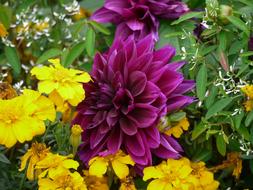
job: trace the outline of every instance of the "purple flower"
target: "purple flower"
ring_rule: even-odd
[[[173,138],[160,133],[156,126],[162,117],[191,103],[193,98],[182,95],[194,87],[194,82],[189,80],[185,80],[182,74],[177,71],[184,65],[184,62],[176,62],[167,64],[175,54],[175,48],[168,46],[156,51],[154,49],[154,43],[150,35],[135,43],[134,37],[130,36],[127,40],[116,39],[108,52],[104,54],[96,54],[91,74],[94,81],[84,85],[86,96],[85,100],[78,105],[77,110],[78,114],[72,123],[76,124],[80,124],[84,130],[82,137],[83,142],[80,148],[79,155],[85,164],[93,157],[97,155],[103,156],[114,153],[121,149],[125,150],[139,166],[148,165],[152,163],[152,153],[162,158],[176,158],[180,157],[181,147]]]
[[[149,34],[152,34],[154,40],[158,41],[158,29],[159,23],[157,17],[168,19],[176,19],[189,10],[187,6],[183,3],[178,0],[105,0],[104,6],[95,12],[91,18],[93,20],[103,23],[111,22],[117,25],[116,36],[126,39],[129,35],[133,34],[136,40],[142,39]]]
[[[248,49],[249,51],[253,51],[253,37],[252,35],[249,39],[248,44]],[[249,59],[252,60],[253,60],[253,56],[250,56]]]

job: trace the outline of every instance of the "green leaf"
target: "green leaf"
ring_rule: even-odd
[[[53,58],[61,54],[62,52],[62,51],[56,48],[51,48],[53,49],[50,49],[46,51],[40,56],[36,62],[36,64],[41,64],[47,61],[48,59]]]
[[[202,18],[204,14],[203,12],[190,12],[188,13],[183,15],[178,19],[171,23],[171,25],[175,25],[180,23],[186,20],[193,18]]]
[[[208,125],[206,125],[202,122],[201,121],[198,125],[194,126],[194,128],[192,132],[192,138],[190,139],[194,140],[201,135],[204,131],[208,129],[207,126]]]
[[[64,67],[67,67],[72,64],[75,60],[77,58],[83,53],[86,46],[85,42],[81,42],[75,45],[71,48],[66,56],[64,63],[63,61],[62,63]]]
[[[221,51],[225,51],[227,46],[227,36],[226,32],[222,31],[219,33],[219,48]]]
[[[6,156],[2,153],[0,153],[0,162],[2,162],[6,164],[10,164],[11,163]]]
[[[10,26],[12,17],[12,12],[11,8],[1,5],[0,6],[0,21],[5,27],[7,30]]]
[[[102,33],[106,35],[110,35],[110,30],[105,27],[101,24],[91,20],[87,22],[91,25],[97,30]]]
[[[253,55],[253,51],[249,51],[247,52],[241,53],[240,56],[243,57],[248,57]]]
[[[208,108],[214,103],[215,99],[215,97],[216,97],[218,92],[218,88],[216,86],[212,86],[211,90],[210,90],[209,94],[206,99],[205,102],[206,107]]]
[[[242,123],[241,126],[237,129],[236,130],[245,140],[250,141],[250,134],[248,130],[248,128],[246,128]]]
[[[205,162],[209,160],[210,158],[211,160],[212,155],[212,151],[207,149],[204,149],[202,150],[195,155],[193,156],[192,161],[196,162],[203,161]]]
[[[12,67],[14,74],[16,77],[20,74],[21,70],[21,65],[20,61],[16,48],[14,47],[5,46],[4,51],[5,51],[5,55],[8,62]]]
[[[216,144],[218,152],[223,156],[227,155],[226,154],[226,144],[224,140],[223,135],[218,135],[216,138]]]
[[[93,57],[95,52],[95,33],[93,29],[92,28],[88,28],[88,30],[86,36],[86,48],[87,54],[91,57]]]
[[[245,23],[239,18],[234,16],[227,16],[226,18],[234,25],[241,30],[245,32],[244,33],[248,36],[250,35],[250,33],[249,29]]]
[[[206,91],[207,83],[207,69],[205,64],[203,64],[200,69],[197,75],[196,80],[197,93],[197,97],[202,101],[204,100]]]
[[[244,116],[244,111],[240,112],[242,113],[236,115],[235,117],[234,115],[234,124],[236,129],[238,129],[240,127],[242,120]]]
[[[186,113],[184,112],[176,112],[178,113],[174,113],[169,116],[169,120],[173,122],[180,121],[182,119],[186,117]]]
[[[222,99],[218,101],[209,108],[208,112],[207,112],[205,117],[207,118],[205,119],[208,119],[212,117],[212,116],[218,112],[222,111],[225,107],[229,105],[233,99],[233,98],[228,97],[223,99]]]
[[[245,121],[245,126],[248,127],[251,123],[253,120],[253,109],[252,111],[248,113],[246,118]]]

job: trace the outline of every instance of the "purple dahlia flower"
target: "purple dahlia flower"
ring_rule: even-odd
[[[81,159],[85,164],[94,156],[99,155],[103,156],[117,152],[121,148],[127,152],[139,166],[148,165],[152,163],[152,153],[162,158],[176,158],[180,157],[181,147],[173,138],[159,132],[156,126],[162,117],[191,103],[193,98],[182,95],[194,87],[194,81],[184,80],[183,75],[177,71],[185,63],[181,62],[168,63],[175,54],[175,49],[169,45],[159,50],[155,51],[152,36],[150,35],[136,43],[134,37],[130,36],[127,40],[116,39],[108,52],[104,54],[96,54],[91,74],[94,81],[84,85],[86,96],[85,100],[78,105],[77,110],[78,114],[72,123],[81,125],[84,130],[82,137],[83,142],[78,153]]]
[[[129,35],[134,34],[135,39],[138,40],[143,38],[149,34],[152,34],[154,40],[158,41],[158,29],[159,23],[157,17],[169,19],[176,19],[189,10],[187,6],[183,3],[178,0],[105,0],[104,6],[98,10],[92,15],[91,19],[99,22],[104,23],[111,22],[117,25],[116,36],[124,37],[122,38],[126,39]]]

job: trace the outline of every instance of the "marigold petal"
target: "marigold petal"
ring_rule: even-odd
[[[56,83],[52,81],[47,80],[45,81],[40,81],[38,84],[38,88],[39,92],[43,93],[50,94],[53,90],[58,88],[58,83]]]
[[[118,178],[123,179],[127,176],[128,176],[129,172],[129,169],[127,165],[122,163],[117,160],[113,160],[112,162],[112,166],[115,173],[118,177]]]
[[[163,172],[157,168],[152,166],[150,167],[148,167],[144,168],[143,173],[144,173],[143,180],[146,181],[153,178],[159,178],[163,177]]]
[[[147,190],[164,190],[165,186],[166,186],[166,182],[162,180],[158,179],[151,181],[148,185]]]
[[[90,165],[89,170],[90,175],[93,175],[99,177],[104,177],[102,176],[106,173],[108,164],[104,159],[105,158],[97,157],[93,158],[95,159],[90,160],[89,165]]]

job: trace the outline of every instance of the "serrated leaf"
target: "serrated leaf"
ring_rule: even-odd
[[[102,33],[106,35],[110,35],[110,30],[105,27],[101,24],[91,20],[87,22],[91,25],[97,30]]]
[[[206,119],[208,119],[214,115],[215,114],[221,111],[227,106],[230,104],[233,99],[233,98],[228,97],[223,99],[222,99],[218,101],[210,107],[206,114]]]
[[[56,48],[51,48],[53,49],[50,49],[46,51],[40,56],[36,62],[36,64],[41,64],[47,61],[48,59],[53,58],[61,54],[61,50],[60,50]]]
[[[253,120],[253,110],[251,111],[247,114],[247,116],[245,120],[245,126],[248,127],[251,123]]]
[[[5,55],[8,62],[11,66],[13,70],[15,76],[18,76],[20,74],[21,70],[21,65],[20,61],[16,48],[14,47],[5,46],[4,51],[5,51]]]
[[[75,60],[76,59],[83,53],[84,53],[84,50],[86,46],[85,42],[81,42],[75,45],[71,48],[66,56],[65,61],[62,63],[64,67],[67,67],[72,64]]]
[[[205,97],[206,90],[207,84],[207,71],[206,66],[207,65],[203,64],[200,69],[197,75],[196,80],[197,96],[201,101],[203,101]]]
[[[248,37],[250,34],[249,28],[247,26],[240,18],[233,16],[227,16],[226,18],[235,26],[239,29],[243,31]]]
[[[183,15],[178,19],[171,23],[171,25],[175,25],[180,23],[186,20],[193,18],[202,18],[204,14],[203,12],[190,12],[188,13],[187,13]]]
[[[226,154],[226,144],[224,140],[223,135],[217,135],[216,140],[216,146],[219,153],[223,156],[227,155]]]
[[[194,126],[194,128],[192,132],[192,138],[190,139],[194,140],[198,137],[206,130],[207,130],[207,125],[206,125],[202,122],[198,124],[199,125]]]
[[[87,54],[91,57],[93,57],[95,52],[95,33],[93,29],[92,28],[88,28],[88,30],[86,34],[86,48]]]
[[[0,162],[2,162],[6,164],[10,164],[11,163],[6,156],[2,153],[0,153]]]

